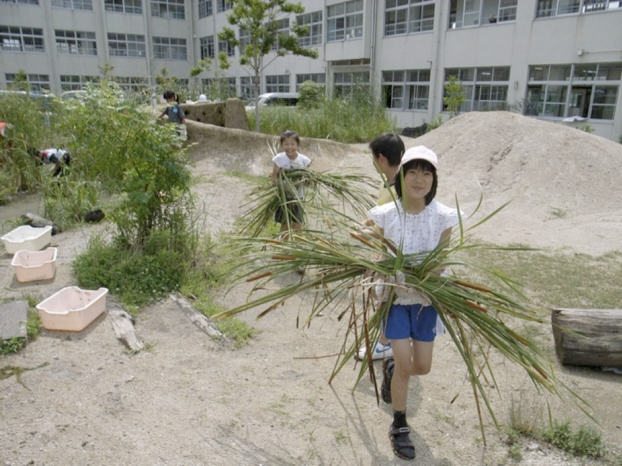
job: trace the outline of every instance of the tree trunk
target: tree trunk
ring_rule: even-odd
[[[605,366],[622,367],[622,309],[574,309],[561,308],[552,310],[552,326],[557,356],[562,364],[566,364],[586,366]]]

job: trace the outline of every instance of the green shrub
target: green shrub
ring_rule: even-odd
[[[162,237],[165,233],[161,233],[152,237],[150,241],[156,244],[147,244],[145,249],[137,250],[128,249],[126,245],[118,241],[107,243],[100,238],[94,238],[89,244],[87,250],[78,256],[73,263],[73,270],[79,285],[88,288],[95,288],[103,286],[109,289],[111,293],[116,294],[131,312],[179,288],[183,280],[188,267],[188,259],[180,252],[159,247],[157,244],[167,244],[168,240]]]
[[[311,81],[304,81],[301,85],[299,92],[300,96],[297,107],[304,110],[306,109],[317,108],[325,101],[325,86],[321,84]]]
[[[84,214],[92,209],[97,205],[98,195],[97,184],[78,180],[71,176],[60,177],[44,179],[43,186],[43,192],[44,216],[53,221],[59,231],[63,231],[82,221]]]

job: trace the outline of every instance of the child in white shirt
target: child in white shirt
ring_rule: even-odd
[[[425,146],[415,146],[404,153],[396,179],[395,188],[399,200],[372,208],[369,212],[369,217],[387,239],[391,240],[404,254],[428,253],[438,246],[449,242],[452,228],[458,223],[457,211],[434,200],[438,183],[437,175],[438,161],[436,154]],[[412,460],[415,456],[414,446],[409,436],[410,430],[406,421],[406,406],[409,380],[411,376],[427,374],[431,369],[433,346],[437,332],[438,314],[427,297],[404,287],[395,286],[396,298],[388,312],[384,329],[386,337],[390,340],[395,364],[386,359],[383,365],[384,378],[381,391],[384,401],[392,404],[394,416],[389,433],[394,453],[402,459]]]

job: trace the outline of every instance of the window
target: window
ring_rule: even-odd
[[[434,0],[385,0],[385,36],[426,31],[433,31],[435,9]]]
[[[35,28],[15,26],[0,26],[0,42],[4,51],[31,52],[44,52],[43,30],[39,28]]]
[[[199,18],[207,17],[208,16],[212,15],[213,11],[213,7],[212,0],[199,0],[198,5],[198,12]]]
[[[619,86],[622,79],[622,63],[592,63],[590,64],[560,65],[533,65],[529,67],[529,81],[524,112],[528,115],[561,118],[577,116],[585,118],[610,120],[614,119]]]
[[[200,53],[201,59],[210,58],[215,58],[215,51],[214,36],[206,36],[201,38],[200,39]]]
[[[333,41],[358,38],[362,37],[363,33],[363,0],[354,0],[333,5],[327,7],[327,41]]]
[[[299,45],[302,47],[307,47],[320,44],[322,43],[322,11],[318,11],[297,16],[296,20],[298,25],[307,27],[307,33],[303,35],[299,35]]]
[[[216,0],[217,2],[217,11],[218,13],[226,11],[232,8],[232,1],[230,0]]]
[[[135,14],[142,14],[142,0],[105,0],[105,10],[115,12]]]
[[[219,40],[218,42],[218,46],[219,52],[224,52],[229,56],[233,56],[235,55],[235,51],[234,46],[233,46],[227,41]]]
[[[253,85],[253,79],[255,78],[249,77],[240,77],[240,83],[241,97],[246,100],[250,101],[256,99],[258,95]]]
[[[61,91],[66,91],[81,90],[85,88],[87,83],[92,82],[99,82],[99,77],[95,76],[66,75],[60,75],[61,87]]]
[[[145,57],[145,39],[143,35],[116,33],[108,33],[108,40],[109,52],[111,56],[141,57]]]
[[[536,12],[536,17],[545,17],[569,14],[586,13],[590,13],[596,11],[614,10],[622,8],[622,1],[618,0],[538,0]]]
[[[506,109],[510,67],[480,67],[478,68],[462,68],[446,69],[445,74],[445,83],[452,76],[457,78],[463,88],[465,99],[458,111],[475,111],[502,110]]]
[[[289,84],[289,75],[286,74],[282,75],[270,75],[266,76],[265,80],[266,86],[266,92],[289,92],[290,89]]]
[[[37,5],[39,4],[39,0],[0,0],[0,2],[7,3],[15,3],[26,4]]]
[[[94,32],[79,31],[55,30],[56,46],[59,53],[81,54],[88,55],[97,55],[97,48],[95,34]]]
[[[52,6],[54,7],[72,9],[92,10],[92,0],[52,0]]]
[[[45,74],[27,74],[27,80],[31,92],[37,93],[41,93],[45,91],[50,91],[49,75]],[[6,73],[5,78],[7,85],[11,84],[15,81],[16,77],[16,73]]]
[[[185,15],[184,0],[151,0],[151,12],[152,16],[165,18],[166,19],[185,19]]]
[[[334,73],[334,96],[338,98],[341,97],[346,98],[351,97],[356,90],[360,90],[365,92],[369,92],[370,74],[368,71],[362,71],[360,72],[338,72]]]
[[[123,91],[130,93],[136,93],[144,91],[148,89],[148,82],[147,78],[139,77],[122,77],[116,76],[111,79],[115,82],[120,86]]]
[[[283,36],[289,36],[289,18],[284,18],[279,20],[275,20],[273,25],[275,33],[275,39],[272,45],[271,50],[276,52],[280,47],[280,43],[279,38]]]
[[[450,12],[449,27],[452,29],[476,26],[484,24],[488,25],[516,20],[517,0],[450,0]]]
[[[311,73],[307,74],[296,74],[296,91],[299,91],[302,84],[307,81],[311,81],[321,85],[325,85],[326,77],[324,73]]]
[[[159,37],[155,36],[153,38],[153,48],[154,58],[158,59],[179,60],[187,60],[187,56],[186,39],[178,38]]]
[[[429,100],[430,70],[405,70],[401,71],[382,71],[382,91],[386,108],[402,110],[427,110]]]

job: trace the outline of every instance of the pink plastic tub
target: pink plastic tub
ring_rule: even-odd
[[[84,290],[76,286],[70,286],[62,289],[44,300],[35,307],[38,309],[43,327],[49,330],[80,331],[85,328],[106,310],[106,296],[109,290],[103,287],[96,290]]]
[[[16,278],[18,282],[28,282],[42,280],[49,280],[53,278],[55,274],[55,266],[57,255],[57,248],[53,247],[49,247],[42,251],[37,251],[21,250],[17,251],[13,257],[11,264],[14,269]]]

